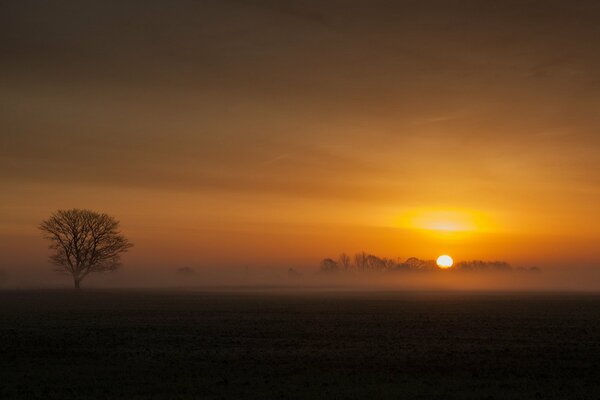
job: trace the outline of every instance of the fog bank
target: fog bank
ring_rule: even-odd
[[[335,289],[340,290],[396,290],[409,291],[432,290],[511,291],[600,291],[600,271],[595,267],[542,268],[538,271],[513,269],[508,271],[401,271],[374,273],[340,273],[328,274],[319,272],[314,268],[297,269],[288,267],[250,268],[215,268],[165,267],[145,270],[141,268],[123,268],[113,273],[95,274],[88,276],[82,285],[84,289],[117,288],[173,288],[222,290],[237,289],[260,290],[264,289],[303,290]],[[53,272],[50,268],[22,268],[15,270],[6,268],[0,271],[0,289],[70,288],[73,284],[71,277]]]

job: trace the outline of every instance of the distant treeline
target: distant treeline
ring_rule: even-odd
[[[352,257],[343,253],[336,259],[330,258],[326,258],[321,261],[319,267],[319,271],[325,273],[348,272],[374,272],[397,271],[434,271],[439,270],[435,260],[423,260],[415,257],[411,257],[403,261],[399,259],[391,259],[362,252],[356,254]],[[491,261],[474,260],[455,263],[451,270],[460,271],[507,271],[515,269],[509,263],[502,261]],[[536,272],[539,269],[535,267],[528,269]],[[518,270],[525,270],[525,268],[515,268]]]

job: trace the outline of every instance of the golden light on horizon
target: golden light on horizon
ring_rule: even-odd
[[[436,262],[438,267],[442,269],[446,269],[452,267],[454,263],[453,259],[448,255],[441,255],[437,258]]]
[[[465,232],[486,231],[491,229],[492,225],[488,217],[479,211],[463,209],[429,208],[417,208],[404,213],[399,219],[399,224],[404,228],[439,232],[454,233]]]

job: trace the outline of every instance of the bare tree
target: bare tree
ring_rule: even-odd
[[[320,266],[320,271],[323,272],[329,273],[333,272],[337,272],[339,269],[337,262],[330,258],[326,258],[321,261]]]
[[[363,251],[363,252],[355,254],[354,259],[354,263],[356,267],[356,269],[360,272],[364,272],[367,268],[368,264],[367,260],[368,258],[368,254]]]
[[[456,270],[472,271],[493,270],[510,270],[513,268],[507,262],[501,261],[491,261],[475,260],[470,261],[462,261],[456,264]]]
[[[118,230],[119,222],[109,215],[82,209],[58,210],[49,218],[43,221],[39,227],[45,238],[51,241],[49,248],[55,252],[50,257],[51,262],[56,266],[56,271],[72,275],[75,288],[79,290],[81,281],[90,273],[112,271],[120,267],[120,256],[134,245]]]
[[[345,253],[343,253],[339,256],[338,261],[338,265],[343,271],[348,272],[351,268],[351,262],[350,257]]]
[[[424,269],[425,263],[425,261],[415,257],[409,257],[403,264],[409,268],[407,269],[416,270]]]
[[[369,254],[366,259],[369,271],[382,271],[386,269],[386,264],[385,260],[371,254]]]

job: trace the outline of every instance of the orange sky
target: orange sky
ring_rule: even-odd
[[[131,267],[156,266],[315,266],[322,257],[365,250],[383,256],[432,258],[446,252],[458,259],[502,259],[516,265],[563,266],[600,264],[600,212],[600,47],[599,6],[593,2],[550,1],[541,3],[465,1],[451,7],[444,2],[329,1],[284,2],[267,0],[246,2],[98,3],[65,2],[27,7],[16,2],[0,6],[0,23],[5,39],[0,45],[0,267],[46,266],[46,248],[35,226],[57,208],[81,207],[110,213],[122,221],[123,230],[137,246],[125,258]]]

